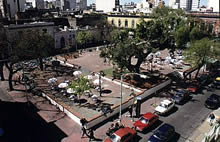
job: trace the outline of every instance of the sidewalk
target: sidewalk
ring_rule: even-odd
[[[207,134],[213,129],[214,125],[212,126],[209,125],[209,119],[207,118],[193,133],[191,136],[191,137],[188,138],[187,142],[192,142],[190,141],[197,142],[202,142],[206,135]],[[220,115],[218,115],[216,114],[219,113],[220,111],[220,109],[217,110],[212,112],[218,112],[217,113],[215,113],[214,113],[216,118],[216,119],[220,118]]]

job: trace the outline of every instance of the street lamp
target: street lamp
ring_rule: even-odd
[[[120,104],[120,108],[119,117],[121,123],[122,111],[122,84],[123,86],[122,82],[123,84],[123,79],[124,75],[138,75],[142,78],[146,79],[147,77],[147,76],[142,74],[136,73],[128,73],[124,74],[121,74],[120,79],[121,77],[120,82],[121,82],[120,85],[120,99],[121,97]]]

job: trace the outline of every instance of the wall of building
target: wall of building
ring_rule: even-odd
[[[61,31],[55,33],[55,48],[63,48],[68,47],[66,48],[70,48],[74,46],[75,46],[76,41],[75,39],[76,35],[76,31],[74,30],[66,30],[68,29]],[[63,41],[61,40],[64,40],[65,44],[64,42],[65,47],[64,47],[63,47],[62,43]]]
[[[220,11],[219,7],[220,8],[219,4],[219,0],[208,0],[208,8],[212,8],[211,7],[213,8],[213,12],[220,12]]]
[[[17,12],[20,12],[24,11],[25,7],[25,0],[7,0],[7,8],[8,16],[11,18],[15,18],[15,16]]]
[[[54,23],[50,22],[52,23],[35,23],[31,24],[17,25],[13,25],[5,26],[5,27],[7,31],[7,35],[9,40],[13,40],[18,38],[20,34],[24,33],[26,31],[33,31],[33,33],[36,31],[40,31],[40,32],[49,34],[50,35],[54,38]]]
[[[107,19],[108,23],[117,27],[130,28],[136,28],[137,26],[138,23],[139,25],[140,21],[140,16],[134,16],[118,15],[108,15]],[[146,21],[152,20],[152,19],[147,17],[143,19]],[[127,22],[127,26],[126,24]]]
[[[116,0],[96,0],[96,11],[102,11],[106,13],[107,12],[113,12],[113,9],[116,8]]]

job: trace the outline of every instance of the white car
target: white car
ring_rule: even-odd
[[[164,100],[159,104],[161,105],[159,105],[155,108],[155,112],[159,114],[164,114],[171,110],[175,105],[176,104],[172,101],[168,100]]]

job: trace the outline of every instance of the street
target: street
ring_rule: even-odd
[[[174,108],[174,111],[176,111],[165,117],[165,116],[160,117],[159,120],[160,120],[164,123],[168,123],[174,126],[176,131],[176,134],[172,141],[175,142],[175,141],[182,142],[186,141],[191,135],[196,128],[204,121],[212,110],[208,109],[204,106],[204,103],[207,97],[211,95],[214,92],[206,92],[203,94],[194,94],[192,99],[188,102],[185,104],[181,106],[180,105],[176,105],[177,109],[175,110]],[[146,134],[143,134],[139,132],[138,135],[142,137],[141,138],[140,142],[146,142],[148,139],[153,133],[154,130],[152,130]],[[219,94],[220,94],[220,92],[219,90],[215,90],[214,93]],[[192,141],[194,140],[190,140],[188,141]]]

